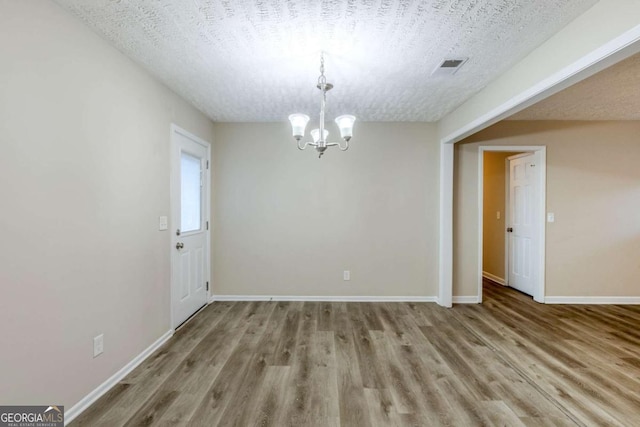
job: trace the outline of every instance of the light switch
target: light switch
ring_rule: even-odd
[[[499,211],[497,211],[496,216],[497,220],[500,220],[501,218],[501,212]]]
[[[94,358],[98,356],[103,353],[104,349],[104,334],[100,334],[100,335],[94,337],[93,340],[93,356]]]
[[[350,272],[349,270],[345,270],[344,272],[343,270],[343,280],[346,281],[350,281]]]
[[[159,230],[162,231],[163,231],[168,229],[168,217],[166,216],[160,216],[159,219]]]
[[[553,223],[555,221],[555,217],[554,213],[547,213],[547,222],[549,223]]]

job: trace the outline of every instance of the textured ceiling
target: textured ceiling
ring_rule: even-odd
[[[509,120],[640,120],[640,54],[637,54],[606,69],[510,117]]]
[[[350,113],[365,121],[436,121],[459,105],[595,3],[598,0],[376,0],[251,0],[55,0],[215,121],[282,121],[292,112],[304,112],[316,118],[319,107],[319,92],[315,87],[321,50],[326,51],[326,76],[336,87],[328,96],[328,117]],[[469,61],[453,76],[430,77],[431,71],[446,57],[470,57]]]

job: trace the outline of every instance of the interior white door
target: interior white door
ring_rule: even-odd
[[[538,269],[537,262],[538,244],[538,221],[536,217],[538,199],[536,157],[532,152],[509,157],[509,207],[507,229],[509,246],[508,257],[509,272],[508,285],[529,295],[534,295],[535,275]]]
[[[172,131],[172,175],[171,179],[172,229],[172,316],[174,328],[180,325],[208,302],[208,277],[209,273],[208,240],[208,200],[209,178],[208,169],[209,145],[202,141],[175,127]]]

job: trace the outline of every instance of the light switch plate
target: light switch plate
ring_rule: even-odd
[[[103,353],[104,347],[104,336],[105,335],[101,334],[99,335],[94,337],[93,340],[93,356],[94,358],[98,356]]]
[[[547,213],[547,222],[549,223],[553,223],[555,221],[555,217],[554,213]]]
[[[159,230],[162,231],[163,231],[168,229],[168,217],[166,216],[160,216],[159,219]]]
[[[497,211],[496,215],[496,219],[499,220],[501,219],[501,212],[499,211]]]
[[[343,270],[343,280],[345,281],[349,281],[350,279],[350,272],[349,270],[345,270],[344,272]]]

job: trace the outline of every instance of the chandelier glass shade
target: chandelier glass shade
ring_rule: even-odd
[[[328,142],[329,133],[325,128],[326,93],[333,88],[332,84],[327,82],[324,73],[324,57],[321,53],[320,75],[318,79],[317,87],[322,93],[321,105],[319,123],[319,127],[310,131],[312,141],[301,143],[301,139],[305,136],[305,129],[310,119],[307,115],[298,113],[289,115],[289,120],[291,124],[293,137],[296,139],[298,149],[303,150],[309,145],[314,147],[319,154],[319,159],[328,147],[337,146],[340,150],[345,151],[349,149],[349,142],[353,134],[353,127],[356,117],[352,115],[341,115],[334,120],[339,129],[341,138],[344,140],[344,146],[337,142]]]

